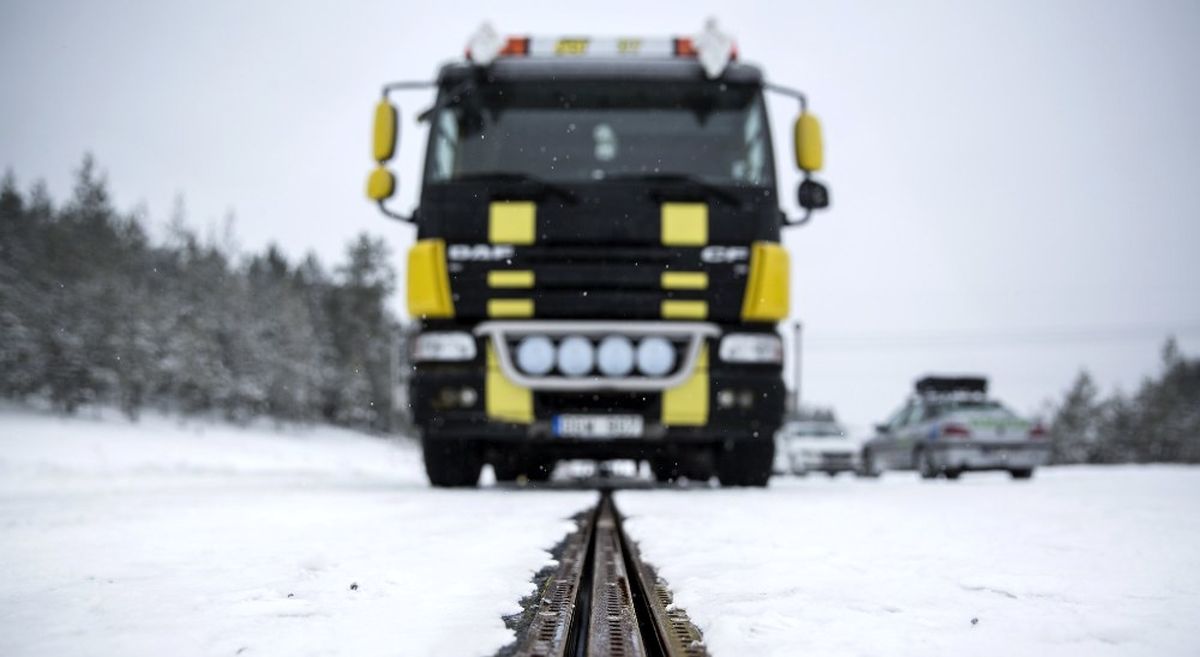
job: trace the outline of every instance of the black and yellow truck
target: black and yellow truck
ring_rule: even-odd
[[[421,328],[410,344],[413,367],[408,397],[421,437],[427,474],[434,486],[474,486],[487,462],[499,480],[545,480],[560,459],[648,461],[657,480],[718,478],[722,485],[764,486],[771,472],[775,433],[784,415],[783,348],[776,324],[789,314],[789,256],[780,243],[781,230],[829,204],[826,188],[810,176],[822,166],[820,126],[798,91],[766,83],[759,68],[739,62],[733,41],[711,26],[697,37],[659,39],[501,38],[486,25],[471,41],[465,60],[444,65],[434,82],[386,84],[375,116],[374,155],[378,165],[368,178],[367,192],[385,214],[415,224],[417,235],[407,259],[407,306]],[[390,98],[401,91],[436,89],[436,102],[417,117],[429,127],[419,204],[408,217],[388,207],[398,183],[387,167],[397,149],[399,111]],[[800,102],[793,135],[796,163],[804,174],[798,195],[804,217],[790,218],[780,209],[773,151],[764,94],[770,90]]]

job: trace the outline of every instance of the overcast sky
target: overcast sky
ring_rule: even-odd
[[[771,80],[804,89],[824,122],[833,209],[785,237],[793,262],[793,313],[805,323],[803,394],[806,400],[833,405],[855,424],[881,419],[900,403],[917,375],[934,370],[990,374],[996,393],[1024,412],[1062,391],[1082,365],[1090,368],[1104,387],[1130,389],[1157,367],[1160,342],[1173,331],[1192,355],[1200,351],[1200,225],[1200,2],[1070,1],[713,3],[603,2],[584,8],[545,2],[461,3],[29,2],[0,4],[0,166],[12,168],[24,186],[39,177],[62,199],[83,153],[91,150],[107,173],[119,208],[143,207],[160,231],[178,194],[184,196],[190,224],[205,230],[233,211],[242,248],[254,250],[274,241],[296,257],[312,249],[329,262],[361,230],[386,237],[401,266],[413,229],[384,220],[363,197],[372,107],[384,80],[431,78],[441,62],[460,56],[468,36],[487,18],[504,34],[688,35],[712,15],[737,38],[742,59],[760,64]],[[422,93],[404,96],[399,205],[413,205],[424,129],[412,119],[431,99]],[[789,133],[794,103],[771,99],[784,198],[794,198],[795,174],[781,138]]]

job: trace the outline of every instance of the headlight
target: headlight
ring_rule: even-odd
[[[564,339],[559,345],[557,357],[558,370],[568,377],[579,377],[591,372],[594,362],[594,350],[591,342],[585,338],[578,336],[572,336]]]
[[[783,351],[782,342],[777,334],[769,334],[736,333],[727,335],[720,341],[719,354],[721,360],[727,362],[750,363],[781,363],[783,358]]]
[[[636,357],[638,369],[645,375],[655,377],[663,376],[673,369],[675,365],[675,350],[667,339],[655,336],[642,339],[637,348]]]
[[[413,348],[413,360],[417,362],[430,361],[450,362],[455,361],[468,361],[474,359],[476,355],[476,342],[473,336],[464,332],[424,332],[416,336]]]
[[[597,365],[600,372],[606,376],[616,377],[628,375],[632,371],[634,363],[634,349],[631,341],[627,337],[616,335],[610,335],[601,340],[597,352]]]
[[[528,374],[538,376],[545,375],[553,368],[555,359],[555,351],[554,346],[550,339],[544,336],[530,336],[522,339],[518,344],[516,350],[516,363],[519,369]]]

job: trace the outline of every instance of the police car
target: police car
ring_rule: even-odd
[[[862,452],[862,473],[868,476],[877,476],[882,470],[915,470],[926,480],[944,476],[948,479],[957,479],[964,471],[1005,470],[1015,479],[1027,479],[1047,460],[1049,448],[1046,432],[1041,425],[1024,419],[987,395],[987,378],[975,376],[927,376],[916,381],[914,395],[886,422],[876,426],[876,434],[865,443]]]

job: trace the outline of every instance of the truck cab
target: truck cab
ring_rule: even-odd
[[[776,433],[784,413],[783,348],[775,325],[789,314],[789,256],[780,244],[781,230],[792,222],[780,211],[762,71],[737,61],[732,41],[717,32],[690,39],[500,39],[487,27],[472,40],[466,60],[443,65],[434,84],[437,99],[419,116],[429,127],[419,204],[407,218],[387,206],[397,184],[386,165],[395,152],[399,113],[388,96],[420,85],[388,84],[376,113],[375,152],[378,165],[368,181],[368,195],[387,213],[416,225],[416,242],[408,254],[407,305],[421,327],[413,340],[409,403],[421,436],[427,473],[434,486],[474,486],[487,462],[500,480],[544,480],[559,459],[647,460],[658,480],[718,478],[722,485],[765,485],[770,475]],[[820,168],[820,132],[815,117],[802,110],[795,132],[797,160],[805,174],[800,204],[808,212],[828,205],[827,191],[808,174]],[[783,93],[806,103],[800,93],[781,88]]]

